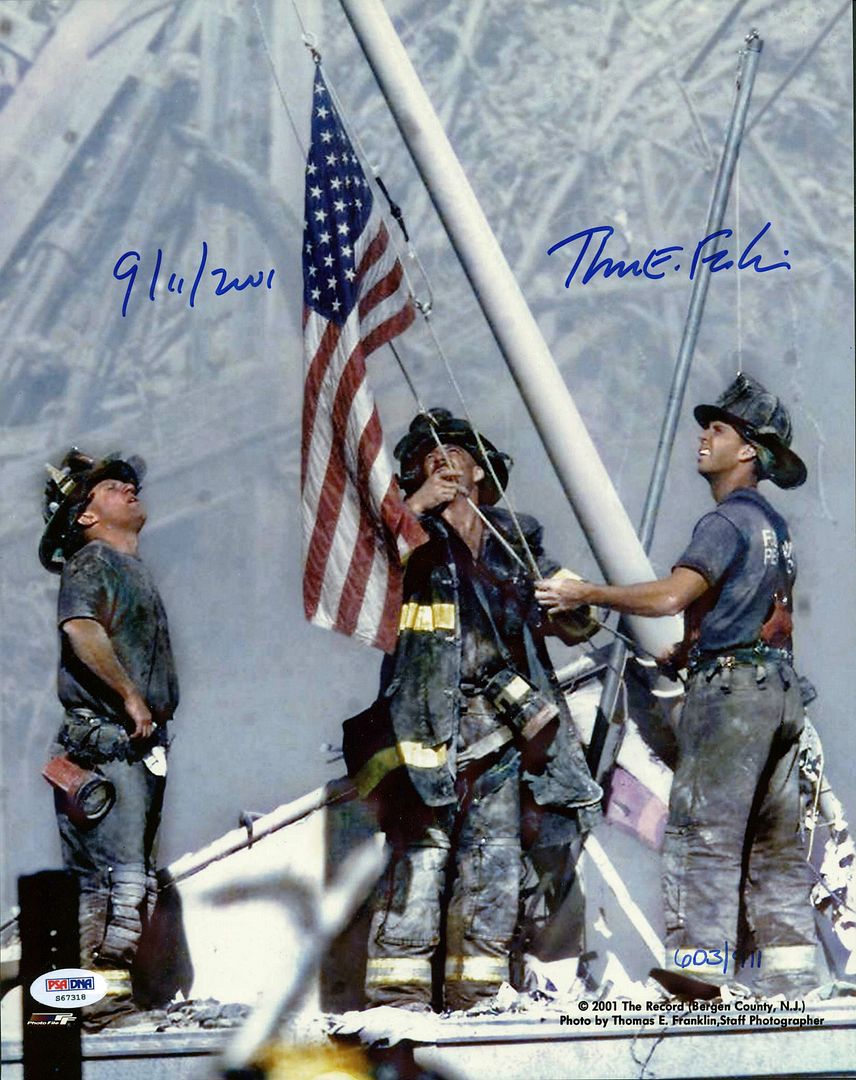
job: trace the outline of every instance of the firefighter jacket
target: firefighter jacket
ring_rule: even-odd
[[[511,667],[553,700],[560,711],[552,741],[537,764],[522,760],[523,777],[539,807],[564,808],[588,807],[600,801],[601,790],[591,777],[544,644],[547,619],[535,601],[532,579],[490,530],[485,531],[481,556],[475,561],[459,535],[439,515],[429,514],[420,519],[430,539],[413,553],[407,565],[398,643],[395,653],[387,657],[382,669],[379,705],[388,716],[398,754],[421,801],[428,806],[455,804],[455,749],[465,688],[474,691],[500,669]],[[544,577],[560,568],[542,552],[540,523],[528,515],[518,515],[521,529]],[[526,559],[509,512],[489,506],[482,511],[509,545]]]

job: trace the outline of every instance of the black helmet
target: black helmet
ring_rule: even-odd
[[[469,421],[453,417],[448,409],[436,407],[417,415],[411,423],[408,432],[396,445],[394,454],[401,464],[400,486],[406,495],[411,495],[423,482],[422,466],[425,456],[439,444],[453,444],[466,450],[485,471],[485,477],[480,483],[481,501],[488,506],[496,503],[507,484],[512,460],[510,456],[500,451],[482,435],[477,435]],[[491,468],[499,484],[499,488],[494,484]]]
[[[139,490],[145,471],[145,464],[141,458],[132,456],[125,459],[117,452],[97,461],[73,447],[65,456],[59,468],[46,464],[49,478],[44,490],[43,501],[43,516],[46,523],[39,547],[39,557],[43,566],[51,572],[60,573],[64,564],[83,544],[83,534],[76,521],[85,506],[92,489],[103,480],[114,479],[133,484]]]
[[[715,420],[720,420],[734,427],[745,440],[766,450],[761,456],[763,476],[782,488],[798,487],[807,479],[806,465],[790,448],[792,434],[790,414],[779,398],[769,392],[753,377],[740,373],[714,405],[700,404],[694,410],[694,417],[703,428]]]

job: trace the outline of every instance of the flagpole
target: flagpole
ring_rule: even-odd
[[[618,585],[655,578],[655,574],[558,368],[406,52],[380,0],[340,0],[344,10],[359,41],[461,263],[605,578]],[[641,646],[655,655],[664,654],[681,635],[679,617],[653,619],[627,615],[626,621]]]
[[[694,278],[689,306],[675,367],[639,531],[641,541],[646,551],[650,550],[694,352],[701,325],[710,278],[710,273],[700,273]],[[722,226],[743,134],[763,42],[754,28],[746,38],[737,78],[737,91],[710,203],[705,234],[709,236],[719,231]],[[611,766],[618,737],[611,725],[626,658],[626,647],[619,638],[612,645],[597,716],[587,756],[590,769],[599,777]],[[611,741],[610,751],[605,753],[607,741]]]

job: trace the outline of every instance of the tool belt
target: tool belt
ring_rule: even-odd
[[[793,657],[790,650],[768,646],[762,640],[751,644],[741,645],[722,651],[710,651],[700,650],[694,647],[690,651],[687,666],[689,676],[706,673],[711,676],[717,672],[732,670],[736,667],[746,666],[764,670],[769,663],[792,666]]]
[[[513,731],[508,725],[498,723],[498,711],[493,702],[483,693],[475,693],[475,687],[471,688],[465,684],[461,687],[464,697],[461,720],[461,735],[464,741],[464,748],[458,752],[456,762],[458,771],[463,770],[495,753],[507,745],[513,738]],[[478,735],[479,730],[484,730],[485,726],[491,728],[484,734]]]
[[[152,736],[144,740],[132,740],[121,720],[99,715],[83,707],[68,711],[58,735],[57,740],[72,760],[85,767],[90,767],[114,761],[141,761],[156,745],[167,746],[165,723],[159,723]]]

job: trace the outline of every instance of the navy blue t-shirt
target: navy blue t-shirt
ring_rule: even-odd
[[[755,488],[742,488],[733,492],[697,523],[690,544],[675,564],[695,570],[705,578],[712,591],[704,594],[687,609],[686,617],[691,625],[700,618],[699,650],[719,652],[757,642],[763,624],[771,613],[774,596],[778,595],[790,606],[792,585],[797,572],[794,553],[786,522]]]

